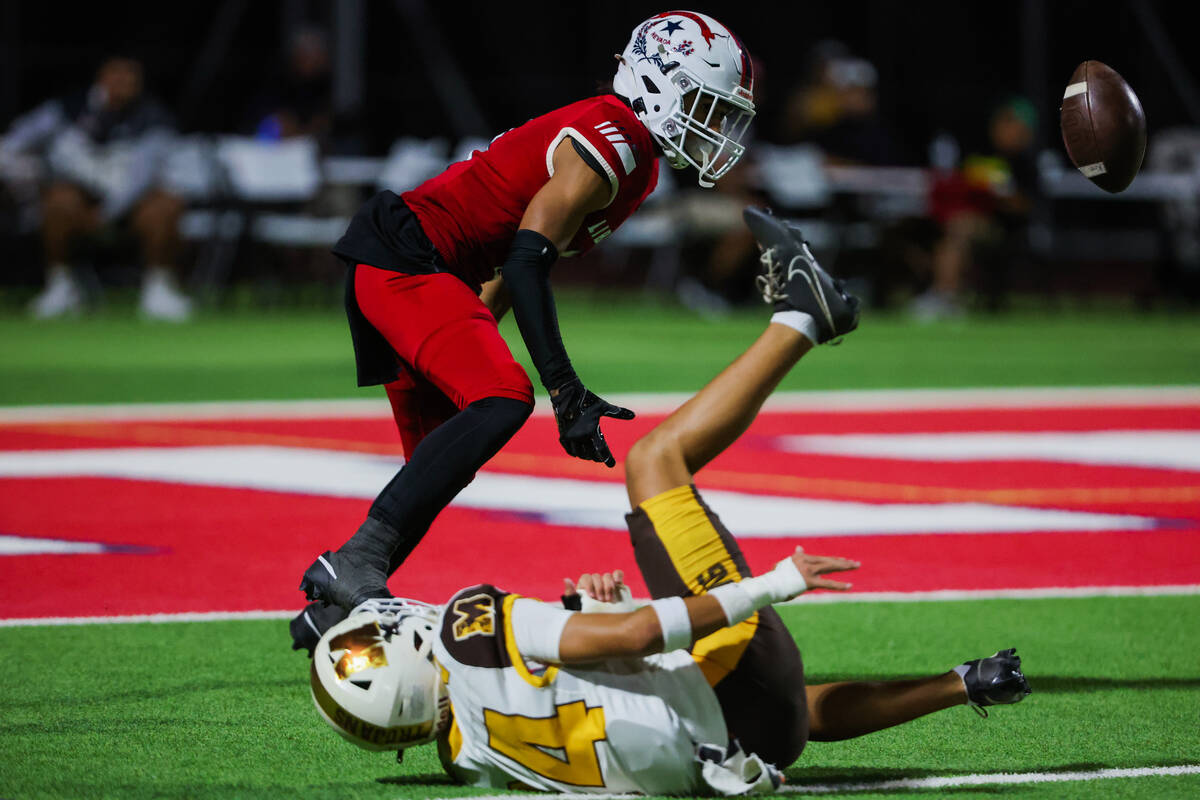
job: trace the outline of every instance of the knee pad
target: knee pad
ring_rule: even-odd
[[[520,400],[507,396],[489,396],[471,403],[468,408],[477,409],[487,414],[489,421],[496,432],[505,435],[505,440],[515,434],[529,417],[533,409],[532,400],[528,401]]]

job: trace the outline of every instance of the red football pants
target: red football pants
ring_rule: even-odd
[[[490,397],[505,397],[533,404],[533,387],[523,368],[515,361],[490,311],[460,279],[445,273],[410,275],[358,264],[355,271],[355,297],[364,316],[388,342],[400,358],[399,378],[385,387],[407,458],[427,434],[472,402]]]

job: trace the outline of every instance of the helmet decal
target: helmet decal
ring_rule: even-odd
[[[661,71],[666,72],[666,67],[661,57],[656,53],[648,54],[647,50],[646,37],[647,33],[654,23],[650,21],[642,26],[635,36],[632,45],[632,52],[639,57],[639,61],[650,61],[656,65]]]
[[[701,34],[710,50],[718,34],[713,32],[705,19],[694,12],[686,11],[671,11],[658,14],[650,19],[655,20],[673,16],[681,16],[694,22],[699,26]],[[676,30],[680,29],[683,26],[673,21],[667,22],[667,30],[668,36]]]

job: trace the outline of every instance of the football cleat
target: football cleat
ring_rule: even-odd
[[[299,589],[305,593],[306,599],[328,605],[338,606],[348,612],[368,599],[392,596],[386,585],[387,576],[383,570],[340,552],[326,551],[305,571]]]
[[[1021,671],[1021,659],[1016,654],[1016,648],[996,652],[993,656],[966,662],[954,669],[963,680],[968,696],[968,704],[983,717],[987,717],[986,706],[1018,703],[1031,693],[1029,683]]]
[[[849,333],[858,326],[860,300],[848,291],[841,280],[835,279],[820,266],[795,224],[774,216],[766,209],[747,207],[743,214],[746,223],[761,248],[760,260],[765,271],[756,281],[765,302],[773,303],[776,311],[796,310],[811,316],[817,325],[818,344],[827,342]]]
[[[306,650],[310,659],[321,636],[330,628],[346,618],[347,614],[340,606],[333,605],[327,606],[318,602],[312,602],[290,621],[289,628],[293,643],[292,650]]]

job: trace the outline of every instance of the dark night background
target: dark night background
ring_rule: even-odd
[[[1088,58],[1103,60],[1121,72],[1140,94],[1152,131],[1188,122],[1184,107],[1131,3],[1072,0],[987,3],[841,0],[821,3],[704,2],[694,6],[731,26],[761,62],[759,136],[771,140],[780,98],[802,77],[811,45],[836,37],[878,67],[881,111],[899,139],[906,161],[923,164],[928,141],[939,130],[949,130],[969,145],[994,102],[1008,93],[1026,93],[1042,112],[1041,138],[1046,145],[1058,136],[1055,117],[1061,91],[1076,64]],[[361,109],[340,118],[335,150],[381,154],[398,135],[491,135],[593,91],[612,74],[612,54],[622,49],[635,23],[665,7],[645,2],[563,3],[446,2],[422,5],[436,24],[434,32],[408,23],[397,2],[361,0],[365,15],[365,82]],[[145,59],[150,87],[174,109],[184,131],[246,131],[249,105],[277,71],[286,30],[301,22],[330,27],[332,3],[312,2],[37,3],[8,1],[0,4],[0,128],[43,99],[86,84],[100,59],[114,51],[130,52]],[[454,124],[432,87],[422,47],[431,45],[455,59],[483,115],[480,131]],[[1196,63],[1188,18],[1192,2],[1147,1],[1194,79]],[[213,31],[231,19],[228,44],[212,71],[197,66]]]

